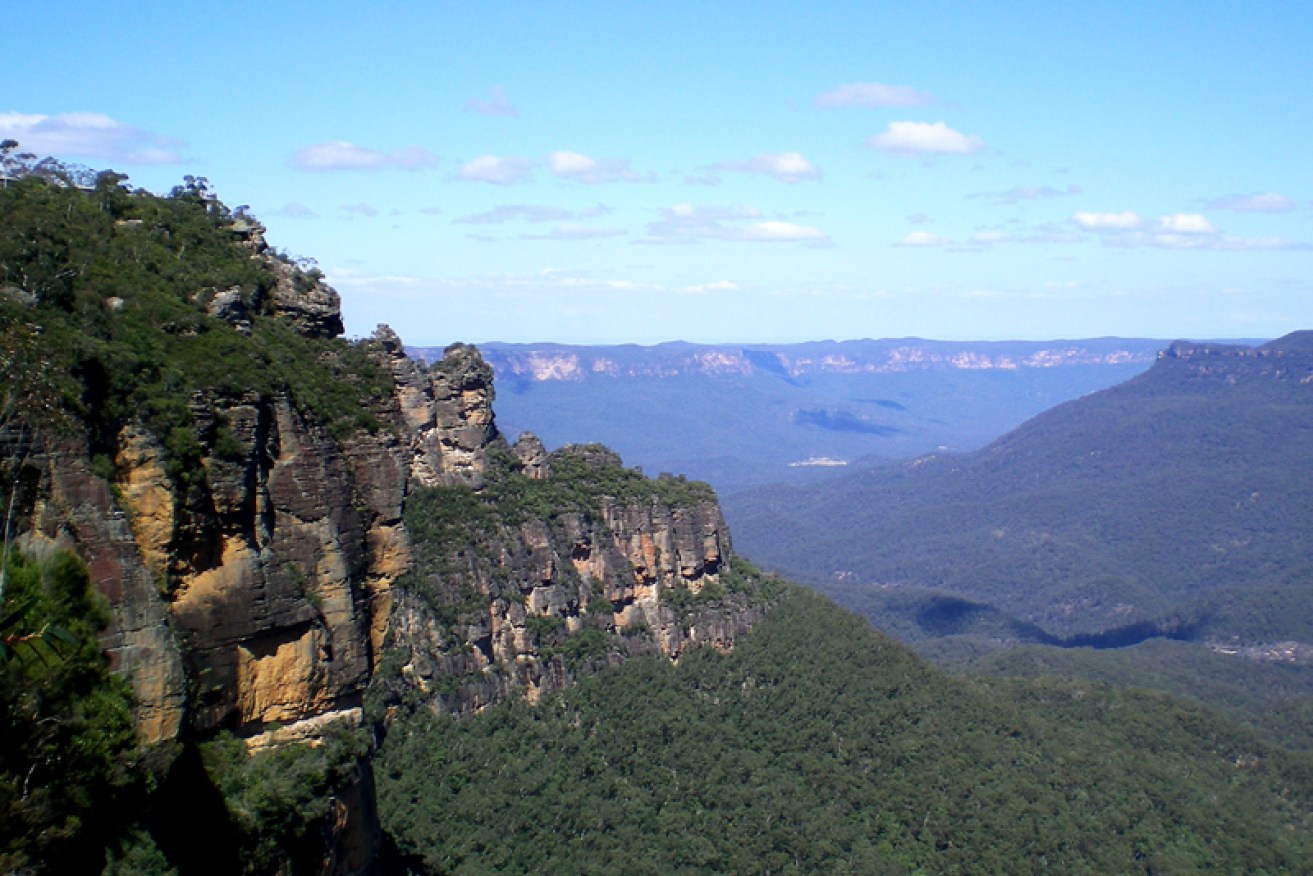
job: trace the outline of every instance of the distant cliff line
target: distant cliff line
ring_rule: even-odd
[[[891,374],[930,370],[1009,371],[1087,366],[1150,364],[1169,341],[1160,339],[1122,338],[1040,341],[943,341],[907,338],[874,340],[824,341],[789,344],[700,344],[673,342],[649,346],[627,345],[576,345],[549,343],[482,343],[479,349],[501,378],[529,381],[581,381],[593,378],[655,378],[689,376],[775,376],[786,380],[822,374]],[[442,348],[413,346],[406,349],[415,358],[429,362],[441,358]]]

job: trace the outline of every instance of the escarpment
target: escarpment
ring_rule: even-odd
[[[710,487],[669,477],[649,480],[597,445],[548,452],[532,434],[510,445],[495,426],[492,370],[473,347],[457,344],[427,367],[407,358],[399,337],[385,326],[360,343],[343,342],[338,296],[317,271],[270,250],[258,222],[234,215],[199,190],[101,200],[25,182],[14,198],[41,196],[80,224],[86,262],[118,278],[104,287],[80,278],[57,296],[0,284],[0,353],[7,368],[0,414],[0,466],[7,492],[8,541],[31,552],[71,546],[83,559],[113,618],[101,637],[115,670],[131,682],[141,737],[148,743],[197,743],[229,730],[254,751],[326,739],[334,727],[367,727],[404,707],[467,714],[514,695],[534,700],[584,674],[642,653],[677,657],[693,644],[727,648],[765,610],[771,586],[733,556],[726,527]],[[325,872],[366,872],[380,846],[376,823],[356,810],[370,809],[368,763],[362,760],[338,796],[351,811],[324,829]]]
[[[83,552],[115,615],[105,642],[118,667],[134,683],[144,736],[153,742],[228,727],[250,736],[268,727],[356,711],[383,655],[406,653],[404,670],[385,685],[411,684],[438,709],[461,712],[484,707],[515,691],[534,698],[567,682],[578,671],[646,652],[678,656],[690,643],[729,646],[760,610],[736,588],[747,584],[733,569],[728,531],[710,488],[673,478],[646,479],[601,447],[570,447],[549,455],[531,433],[510,447],[494,426],[491,373],[473,348],[459,345],[427,369],[406,358],[394,332],[382,326],[361,348],[393,377],[394,392],[369,411],[381,426],[339,438],[286,393],[198,394],[187,400],[198,448],[198,468],[180,474],[167,443],[136,418],[120,424],[105,455],[92,454],[89,436],[62,439],[24,460],[34,483],[18,516],[29,523],[24,540],[69,543]]]

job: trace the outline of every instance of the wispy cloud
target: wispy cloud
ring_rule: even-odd
[[[1073,222],[1084,230],[1096,233],[1105,245],[1125,248],[1146,247],[1185,250],[1236,251],[1313,250],[1313,244],[1282,238],[1244,238],[1224,234],[1200,213],[1177,213],[1160,216],[1151,226],[1137,214],[1129,211],[1122,213],[1078,213],[1073,215]]]
[[[18,140],[20,150],[42,156],[89,158],[133,165],[159,165],[180,163],[182,159],[177,151],[183,144],[179,140],[157,134],[120,122],[105,114],[86,112],[49,115],[10,112],[0,114],[0,139]]]
[[[491,88],[488,99],[472,99],[466,102],[464,110],[481,114],[508,117],[515,117],[519,115],[518,110],[511,104],[505,88],[500,85],[496,85]]]
[[[797,242],[812,246],[828,246],[831,242],[827,234],[819,229],[794,223],[767,219],[755,208],[718,206],[696,207],[686,204],[660,209],[661,219],[648,225],[647,236],[641,243],[698,243],[704,240],[718,240],[752,242]]]
[[[372,171],[387,169],[396,169],[412,171],[434,167],[439,163],[439,158],[424,147],[412,146],[390,153],[344,141],[332,141],[304,147],[292,155],[291,164],[297,169],[310,172]]]
[[[952,242],[948,239],[928,231],[913,231],[901,238],[895,245],[901,247],[939,247],[948,245]]]
[[[875,82],[856,82],[838,86],[816,97],[814,102],[817,106],[825,108],[844,108],[849,107],[870,108],[922,107],[932,104],[935,100],[931,94],[906,86],[893,86]]]
[[[761,154],[745,161],[726,161],[715,164],[710,169],[714,172],[734,172],[768,176],[781,182],[790,184],[811,181],[819,181],[822,177],[822,172],[799,152],[784,152]]]
[[[345,213],[354,216],[359,216],[369,218],[377,217],[379,211],[373,206],[367,203],[343,204],[341,208]]]
[[[977,192],[970,194],[967,198],[982,199],[994,205],[1014,205],[1024,201],[1049,199],[1080,194],[1083,190],[1080,186],[1072,184],[1063,189],[1058,189],[1048,186],[1016,186],[1006,191],[994,192]]]
[[[1213,209],[1246,212],[1281,213],[1289,212],[1295,208],[1295,202],[1289,197],[1283,194],[1268,192],[1270,193],[1238,194],[1229,194],[1208,201],[1207,206]]]
[[[509,185],[525,181],[530,178],[534,164],[531,160],[519,157],[500,157],[492,155],[485,155],[464,163],[457,172],[456,178],[463,181],[475,181],[498,185]]]
[[[867,142],[870,147],[882,152],[898,155],[927,155],[972,154],[985,149],[985,143],[979,136],[962,134],[941,122],[930,123],[909,121],[897,121],[889,124],[885,132],[870,138]]]
[[[603,239],[623,235],[625,230],[617,228],[588,226],[576,223],[562,223],[554,227],[548,232],[544,234],[521,234],[520,238],[527,239],[569,241]]]
[[[617,182],[650,182],[655,180],[655,174],[642,174],[632,169],[627,162],[616,159],[595,159],[576,152],[568,151],[553,151],[548,157],[548,165],[551,172],[559,178],[587,184],[597,184]]]
[[[536,205],[511,204],[496,206],[490,210],[481,213],[465,215],[452,221],[458,224],[499,224],[515,221],[538,222],[560,221],[574,218],[574,212],[564,208]]]
[[[317,214],[304,204],[297,202],[289,202],[279,209],[275,211],[275,214],[286,218],[301,219],[308,219],[317,218]]]

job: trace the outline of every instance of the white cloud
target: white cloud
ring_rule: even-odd
[[[363,170],[372,170],[384,168],[388,162],[388,156],[383,152],[358,146],[346,141],[334,141],[305,147],[295,153],[292,158],[293,165],[299,169],[310,171]]]
[[[813,241],[825,238],[826,234],[817,228],[781,221],[765,221],[744,226],[736,232],[730,234],[726,239],[761,241]]]
[[[489,98],[485,100],[473,99],[466,102],[465,110],[481,114],[508,117],[518,116],[518,112],[509,99],[505,88],[500,85],[496,85],[491,88]]]
[[[633,170],[626,162],[614,159],[595,159],[572,151],[553,151],[548,157],[548,166],[552,173],[557,177],[587,184],[596,184],[616,182],[650,182],[656,177],[652,174],[641,174]]]
[[[744,161],[731,161],[721,162],[713,166],[712,171],[739,172],[769,176],[781,182],[792,183],[821,180],[822,174],[819,169],[798,152],[765,153]]]
[[[1209,201],[1207,205],[1214,209],[1248,212],[1283,213],[1293,211],[1295,204],[1292,198],[1282,194],[1270,192],[1243,195],[1239,194],[1230,194]]]
[[[508,185],[525,181],[531,176],[533,162],[527,159],[518,157],[501,157],[490,155],[485,155],[467,162],[461,166],[456,176],[458,180],[483,182],[499,185]]]
[[[681,288],[680,291],[692,294],[707,294],[717,292],[728,292],[739,291],[742,287],[738,284],[732,281],[726,280],[720,280],[707,283],[687,286]]]
[[[407,170],[414,170],[436,166],[439,160],[431,151],[419,146],[410,146],[391,154],[345,141],[333,141],[304,147],[293,154],[291,161],[294,167],[302,171],[317,172],[352,171],[370,171],[392,168]]]
[[[11,113],[0,113],[0,139],[15,139],[21,151],[43,156],[90,158],[128,164],[149,165],[176,164],[182,160],[177,151],[181,142],[118,121],[104,114],[84,112],[53,115]]]
[[[648,225],[648,236],[642,243],[697,243],[708,239],[753,242],[799,242],[812,246],[823,246],[829,243],[828,235],[819,229],[794,223],[775,220],[764,220],[760,211],[749,207],[727,207],[719,206],[697,207],[687,204],[678,204],[661,211],[662,218]]]
[[[818,96],[814,101],[817,106],[827,108],[860,107],[867,108],[916,107],[930,105],[934,100],[931,95],[907,86],[891,86],[876,82],[858,82],[841,85]]]
[[[933,247],[944,246],[950,243],[948,239],[927,231],[914,231],[906,235],[894,245],[904,247]]]
[[[984,140],[974,135],[965,135],[949,127],[943,122],[928,123],[908,121],[891,122],[886,131],[869,139],[868,146],[886,153],[902,155],[946,154],[972,154],[985,148]]]
[[[1238,251],[1311,250],[1313,244],[1282,238],[1246,238],[1224,235],[1202,214],[1179,213],[1160,216],[1152,227],[1146,228],[1143,220],[1135,212],[1119,213],[1076,213],[1072,219],[1085,230],[1097,232],[1106,245],[1124,248],[1144,247],[1185,250]]]
[[[1218,230],[1201,214],[1172,214],[1159,217],[1159,230],[1164,233],[1194,235],[1205,234],[1215,234]]]
[[[1143,220],[1136,212],[1127,211],[1119,213],[1108,213],[1078,212],[1073,215],[1073,220],[1085,230],[1096,231],[1121,231],[1138,228],[1143,225]]]

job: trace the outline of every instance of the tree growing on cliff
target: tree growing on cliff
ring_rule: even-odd
[[[108,613],[94,593],[86,567],[70,552],[58,551],[41,558],[12,551],[4,560],[11,588],[0,607],[7,636],[22,642],[13,659],[0,663],[0,872],[95,873],[104,866],[107,852],[123,839],[143,802],[147,784],[132,717],[127,682],[112,675],[95,636],[108,622]],[[63,630],[56,642],[46,642],[42,630]]]

